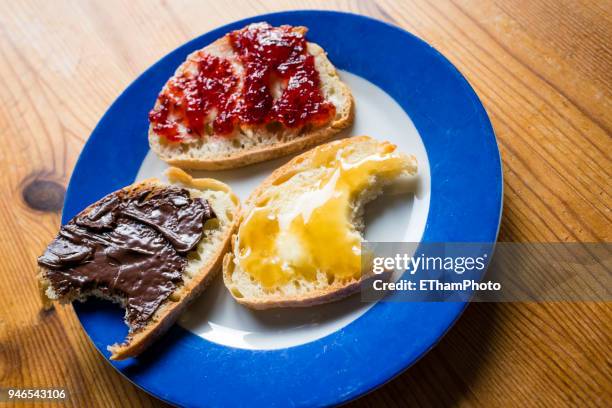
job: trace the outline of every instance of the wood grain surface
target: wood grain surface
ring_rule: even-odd
[[[36,258],[58,230],[64,190],[79,152],[99,118],[124,88],[150,65],[182,43],[220,25],[254,14],[297,8],[339,9],[368,15],[403,27],[436,47],[468,78],[486,107],[498,137],[504,168],[504,211],[499,239],[503,241],[611,241],[611,208],[612,1],[543,0],[378,1],[167,1],[151,0],[68,1],[2,0],[0,4],[0,149],[2,193],[0,197],[0,387],[65,387],[71,395],[64,406],[163,406],[113,370],[92,346],[70,307],[41,312],[35,279]],[[413,367],[380,389],[354,402],[355,406],[389,407],[410,406],[612,406],[612,309],[610,303],[572,303],[516,304],[472,304],[441,342]]]

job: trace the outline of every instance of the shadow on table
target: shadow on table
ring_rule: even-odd
[[[489,358],[492,351],[490,344],[501,305],[497,303],[471,303],[456,323],[436,346],[411,367],[387,384],[365,396],[344,406],[354,408],[360,407],[399,406],[455,406],[468,397],[471,385],[479,379],[479,367]]]

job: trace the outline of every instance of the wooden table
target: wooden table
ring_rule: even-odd
[[[82,145],[108,106],[133,79],[158,59],[186,41],[224,23],[250,15],[295,8],[336,8],[369,15],[405,28],[436,47],[466,76],[487,108],[497,135],[504,164],[504,212],[499,239],[505,241],[610,241],[612,90],[612,3],[608,1],[543,0],[387,1],[120,1],[0,1],[0,147],[2,191],[0,198],[1,264],[0,295],[0,386],[62,386],[70,390],[69,406],[149,406],[162,404],[131,384],[107,364],[90,343],[70,307],[41,313],[35,280],[36,258],[57,231],[64,190]],[[546,304],[472,304],[453,329],[421,361],[389,384],[355,402],[357,406],[453,405],[472,406],[606,406],[612,405],[611,343],[612,310],[609,303],[554,303]]]

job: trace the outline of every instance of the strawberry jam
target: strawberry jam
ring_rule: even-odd
[[[266,23],[250,24],[244,29],[230,33],[230,40],[233,48],[237,53],[246,69],[246,76],[241,98],[242,103],[239,109],[240,120],[249,124],[258,124],[270,122],[279,122],[288,127],[298,127],[311,122],[318,124],[327,122],[335,112],[334,105],[325,101],[319,88],[320,80],[314,64],[314,57],[307,52],[307,43],[303,34],[289,26],[272,27]],[[278,99],[274,102],[270,90],[273,80],[282,81],[284,90]]]
[[[168,83],[166,88],[158,97],[159,106],[150,112],[149,119],[153,126],[156,133],[164,137],[169,141],[180,141],[179,124],[183,125],[189,133],[202,134],[211,111],[215,109],[217,113],[212,123],[212,129],[217,133],[224,134],[232,132],[235,118],[230,114],[234,109],[235,101],[233,96],[236,92],[238,80],[234,74],[231,65],[228,61],[200,52],[191,61],[196,67],[195,73],[188,69],[184,70],[181,74],[172,78]]]
[[[245,72],[242,84],[234,73],[230,62],[207,54],[202,51],[192,61],[195,65],[195,74],[188,69],[171,79],[158,98],[158,106],[148,115],[155,132],[169,141],[182,141],[178,125],[184,126],[189,133],[195,136],[210,133],[225,135],[231,134],[237,123],[259,125],[277,122],[289,128],[297,128],[309,124],[320,125],[329,121],[335,114],[335,106],[325,100],[320,90],[320,79],[315,67],[315,59],[307,50],[307,43],[302,32],[287,26],[273,27],[266,23],[257,23],[228,34],[229,42]],[[274,87],[279,89],[275,99],[270,90]],[[206,125],[212,122],[212,130]]]

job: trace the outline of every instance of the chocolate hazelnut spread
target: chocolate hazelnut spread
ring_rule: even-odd
[[[173,186],[163,187],[151,186],[140,190],[127,191],[123,190],[110,194],[98,202],[88,211],[81,213],[61,228],[59,233],[38,260],[40,266],[47,268],[46,276],[51,283],[53,290],[61,296],[68,295],[79,297],[95,290],[106,296],[119,298],[125,301],[127,323],[132,330],[142,327],[158,308],[183,281],[183,273],[187,264],[187,253],[195,248],[202,238],[204,222],[216,217],[208,202],[200,198],[192,199],[187,190]]]

